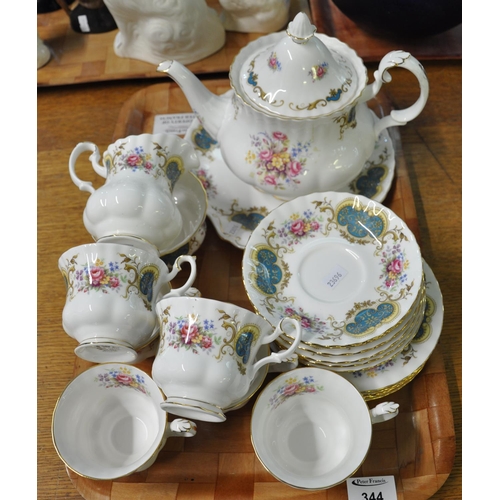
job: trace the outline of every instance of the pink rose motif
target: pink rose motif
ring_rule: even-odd
[[[394,284],[395,283],[394,280],[388,279],[385,281],[385,285],[387,288],[391,288]]]
[[[299,219],[298,219],[291,224],[291,230],[295,235],[299,236],[303,236],[305,233],[304,228],[304,224],[303,220]]]
[[[301,326],[305,328],[310,328],[311,324],[309,319],[305,317],[301,317]]]
[[[287,140],[287,135],[281,132],[277,131],[276,131],[274,132],[273,133],[273,138],[279,141],[283,141]]]
[[[393,261],[389,263],[387,267],[387,271],[392,273],[397,274],[401,273],[403,266],[402,261],[398,259],[394,259]]]
[[[266,162],[272,159],[273,155],[273,153],[271,150],[267,149],[268,150],[263,150],[259,152],[259,158]]]
[[[299,387],[299,385],[297,384],[290,384],[284,388],[283,392],[285,396],[290,396],[294,394],[298,391]]]
[[[301,171],[302,170],[302,166],[300,162],[293,160],[295,161],[290,162],[289,171],[290,169],[290,174],[292,177],[296,177]]]
[[[141,163],[141,159],[139,155],[133,154],[131,154],[127,159],[127,163],[131,166],[135,166]]]
[[[198,334],[198,328],[196,324],[193,324],[185,323],[181,329],[181,336],[185,344],[189,344],[192,342],[192,338],[197,336]]]
[[[306,392],[316,392],[316,389],[312,386],[306,386],[306,389],[305,387]]]
[[[110,278],[109,282],[109,286],[112,288],[116,288],[120,286],[120,282],[118,278],[113,276],[113,277]]]
[[[320,226],[318,222],[316,221],[312,221],[310,224],[311,230],[315,231],[318,230]]]
[[[324,68],[322,66],[318,66],[317,69],[316,73],[318,78],[322,78],[324,76],[325,72]]]
[[[207,336],[203,336],[201,344],[203,348],[207,349],[211,347],[212,345],[212,340],[211,338]]]
[[[144,166],[146,170],[151,170],[153,168],[153,164],[151,162],[147,161]]]
[[[276,180],[273,176],[267,175],[269,176],[265,176],[264,180],[266,184],[272,185],[276,185]]]
[[[131,376],[124,374],[119,374],[116,376],[116,380],[121,383],[125,385],[129,385],[133,382],[133,378]]]
[[[285,310],[285,314],[288,314],[286,315],[291,316],[295,314],[294,310],[292,308],[288,307]]]
[[[270,57],[268,61],[270,67],[273,68],[277,66],[277,58],[275,57]]]
[[[99,286],[101,282],[101,280],[105,277],[105,273],[104,269],[97,267],[95,267],[90,270],[89,276],[91,283],[92,286]]]

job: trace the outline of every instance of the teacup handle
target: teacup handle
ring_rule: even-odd
[[[271,363],[280,363],[284,361],[288,361],[291,356],[293,355],[299,344],[302,338],[302,328],[300,323],[296,319],[290,318],[283,318],[275,329],[272,334],[264,338],[262,344],[268,344],[275,340],[280,335],[284,332],[284,327],[286,323],[290,323],[293,327],[295,331],[295,339],[291,346],[287,350],[283,350],[271,353],[270,355],[261,359],[248,368],[248,375],[251,380],[261,367]]]
[[[418,60],[409,53],[401,50],[397,50],[390,52],[384,56],[380,62],[378,69],[374,73],[374,82],[365,88],[361,97],[360,102],[365,102],[376,96],[383,84],[391,81],[392,77],[388,70],[395,67],[403,68],[409,71],[415,75],[418,81],[420,88],[420,94],[416,102],[409,107],[401,110],[392,110],[389,115],[383,117],[375,124],[374,129],[375,137],[379,136],[380,132],[389,127],[406,125],[410,121],[416,118],[422,111],[427,101],[429,93],[429,83],[424,69]]]
[[[98,147],[94,143],[88,142],[80,142],[73,150],[70,156],[69,163],[69,170],[70,176],[75,185],[82,191],[86,191],[92,194],[95,190],[90,181],[84,181],[79,178],[76,173],[76,161],[81,154],[86,151],[91,151],[92,153],[89,157],[95,172],[102,177],[106,178],[107,174],[106,167],[99,165],[100,155]]]
[[[181,265],[185,262],[189,262],[191,267],[190,275],[184,285],[178,288],[172,290],[161,298],[160,300],[168,297],[179,296],[183,296],[189,293],[191,296],[192,292],[190,290],[197,276],[196,259],[197,258],[193,256],[183,255],[176,259],[171,272],[167,275],[166,279],[170,281],[176,277],[181,270]]]
[[[173,422],[168,422],[167,427],[166,433],[167,437],[192,437],[196,435],[197,431],[197,427],[195,423],[189,420],[180,418],[172,421]]]
[[[392,402],[384,402],[379,404],[374,408],[370,410],[370,415],[372,424],[380,423],[391,419],[397,416],[399,412],[399,404]]]

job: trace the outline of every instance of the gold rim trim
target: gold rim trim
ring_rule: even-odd
[[[154,451],[149,456],[145,461],[130,472],[120,476],[101,478],[89,476],[78,471],[71,467],[62,456],[56,444],[54,427],[55,415],[60,402],[64,394],[71,384],[81,375],[91,370],[104,367],[108,365],[127,364],[123,363],[109,362],[111,363],[102,363],[89,368],[69,381],[66,385],[64,389],[58,397],[52,413],[51,424],[51,436],[53,445],[57,454],[62,462],[65,464],[66,468],[83,478],[102,481],[103,480],[113,480],[128,476],[136,472],[156,454],[160,451],[165,444],[164,440],[169,424],[168,419],[168,415],[165,411],[165,425],[162,437]],[[153,387],[157,385],[147,373],[134,366],[127,365],[141,373],[142,376],[146,376],[152,383]],[[159,388],[160,399],[163,399],[162,392]]]
[[[397,328],[404,324],[414,312],[413,305],[424,295],[426,290],[424,273],[422,273],[421,285],[415,299],[407,312],[399,319],[397,323],[376,336],[368,338],[364,341],[353,344],[337,345],[333,345],[327,346],[323,344],[318,344],[314,342],[306,341],[302,341],[301,344],[326,349],[343,349],[351,347],[357,347],[362,346],[379,339],[392,332]],[[292,338],[285,333],[288,338]]]
[[[374,390],[360,391],[365,401],[369,401],[385,397],[397,391],[402,388],[409,383],[421,372],[425,365],[427,361],[427,359],[422,365],[409,375],[397,383],[387,386],[382,389],[378,390]]]
[[[370,432],[370,439],[364,456],[357,467],[347,476],[345,478],[324,486],[316,488],[308,488],[303,486],[299,486],[284,480],[271,471],[261,458],[259,454],[253,437],[253,433],[251,432],[250,433],[251,442],[255,453],[259,461],[262,465],[270,474],[281,482],[291,487],[309,491],[318,491],[328,489],[342,483],[358,471],[363,464],[370,450],[373,434],[373,432]],[[254,417],[254,412],[260,399],[263,395],[262,391],[257,398],[251,413],[251,422]],[[250,430],[252,431],[252,423],[250,424]],[[370,411],[367,406],[367,411]],[[352,383],[348,381],[352,385]]]
[[[349,361],[342,360],[342,356],[353,356],[360,355],[386,345],[391,342],[394,342],[382,350],[374,353],[370,356],[361,357],[351,362],[356,362],[375,359],[374,356],[381,357],[395,347],[416,333],[414,330],[425,318],[425,313],[426,297],[422,297],[416,311],[414,311],[415,316],[398,334],[384,342],[375,345],[369,348],[357,352],[335,353],[310,349],[309,346],[300,345],[297,350],[297,355],[302,356],[306,359],[315,359],[308,357],[308,353],[330,358],[334,363],[337,357],[339,366],[346,365]],[[284,335],[280,335],[277,340],[289,347],[291,343]],[[305,350],[305,354],[300,353]],[[327,363],[329,362],[325,360],[321,360]]]

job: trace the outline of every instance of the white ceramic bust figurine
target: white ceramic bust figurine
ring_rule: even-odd
[[[51,57],[51,53],[50,50],[37,33],[37,70],[47,64]]]
[[[225,43],[225,30],[217,13],[214,9],[208,7],[205,0],[143,0],[139,2],[135,0],[104,0],[119,29],[114,42],[114,50],[117,56],[141,60],[154,64],[158,64],[167,59],[174,59],[186,64],[200,60],[212,54],[221,48]]]
[[[290,0],[218,0],[222,8],[221,18],[226,30],[230,31],[262,33],[271,33],[280,30],[284,28],[289,19],[289,14]]]

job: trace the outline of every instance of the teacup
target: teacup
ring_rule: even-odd
[[[166,413],[159,407],[164,398],[156,383],[143,371],[133,366],[116,364],[103,364],[91,367],[71,381],[59,398],[54,409],[52,421],[52,436],[54,446],[59,456],[68,468],[81,476],[102,480],[113,480],[145,469],[152,465],[169,437],[193,437],[196,433],[196,425],[191,421],[180,419],[168,422]]]
[[[371,443],[372,425],[395,417],[398,413],[398,404],[385,401],[370,411],[360,392],[349,382],[340,375],[322,368],[298,368],[277,377],[265,387],[258,397],[252,411],[251,428],[251,440],[257,456],[267,470],[280,481],[298,489],[317,490],[330,488],[342,482],[356,472],[365,459]]]
[[[103,155],[104,166],[99,165],[100,153],[98,148],[93,142],[80,142],[72,151],[69,161],[69,170],[71,179],[80,190],[91,193],[84,210],[83,221],[86,229],[95,240],[112,235],[123,235],[141,238],[157,247],[161,254],[168,252],[181,231],[183,223],[180,211],[175,203],[172,192],[178,179],[186,172],[199,167],[199,161],[194,149],[190,143],[174,134],[159,133],[134,135],[119,139],[109,146]],[[85,151],[91,151],[90,160],[95,172],[106,179],[103,185],[95,189],[90,182],[81,180],[76,173],[77,160]]]
[[[152,366],[152,377],[166,395],[166,401],[160,405],[163,409],[178,416],[212,422],[221,422],[227,420],[223,409],[232,407],[246,395],[251,383],[260,369],[270,364],[289,360],[300,342],[302,330],[299,321],[286,317],[275,329],[263,318],[246,309],[230,303],[199,297],[169,297],[158,302],[156,309],[160,325],[160,345]],[[259,348],[274,341],[285,330],[292,333],[296,340],[287,350],[276,352],[255,361]]]
[[[138,353],[158,336],[159,331],[155,309],[156,303],[165,296],[190,294],[192,285],[197,276],[195,257],[183,256],[178,257],[171,271],[159,256],[157,250],[150,245],[138,246],[108,242],[98,242],[74,247],[61,254],[58,264],[65,281],[67,291],[65,304],[62,315],[62,321],[65,332],[80,344],[75,351],[78,356],[93,362],[131,362],[137,359]],[[181,270],[181,265],[187,261],[190,265],[190,273],[185,283],[180,287],[172,289],[171,282]]]

